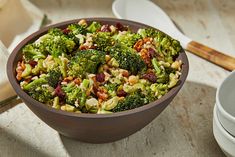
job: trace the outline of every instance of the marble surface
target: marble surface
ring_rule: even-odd
[[[212,117],[215,100],[216,87],[229,73],[229,72],[198,57],[187,52],[190,65],[190,71],[186,82],[182,89],[169,106],[159,116],[143,129],[127,138],[112,143],[102,144],[87,144],[64,137],[48,126],[38,118],[22,103],[17,105],[11,104],[12,108],[0,114],[0,156],[12,157],[21,156],[27,157],[38,156],[68,157],[79,156],[89,157],[96,156],[119,156],[136,156],[147,157],[156,156],[167,157],[171,156],[180,157],[184,156],[217,157],[224,156],[213,136],[212,129]],[[171,0],[167,1],[155,0],[153,1],[165,10],[186,35],[195,40],[210,46],[226,53],[233,54],[235,51],[235,2],[232,0],[194,0],[190,1],[184,0]],[[111,8],[112,0],[104,0],[95,1],[90,0],[84,1],[67,0],[69,1],[55,0],[46,1],[30,0],[37,6],[45,12],[52,23],[75,18],[88,17],[114,17]]]

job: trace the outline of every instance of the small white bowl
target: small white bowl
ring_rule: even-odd
[[[218,110],[218,116],[219,120],[222,125],[228,132],[234,136],[235,136],[235,71],[233,71],[221,84],[218,88],[217,90],[216,97],[216,103]]]
[[[216,140],[218,144],[222,150],[225,154],[226,156],[231,157],[235,157],[235,137],[234,137],[225,130],[219,121],[217,116],[218,112],[218,110],[216,104],[214,108],[213,119],[213,133]]]

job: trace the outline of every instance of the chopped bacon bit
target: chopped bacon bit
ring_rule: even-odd
[[[111,32],[110,28],[108,24],[102,26],[100,31],[103,32]]]
[[[96,74],[96,80],[99,82],[104,82],[105,80],[105,74],[103,73],[98,73],[100,74]]]
[[[118,90],[117,92],[117,96],[121,97],[125,97],[127,94],[123,89],[122,90]]]
[[[144,43],[143,40],[139,40],[135,43],[134,48],[137,52],[141,52],[139,51],[141,50]]]
[[[147,73],[142,76],[142,78],[146,79],[153,83],[156,83],[157,78],[155,74],[151,72],[152,73]]]

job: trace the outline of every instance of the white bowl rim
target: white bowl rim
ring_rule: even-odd
[[[218,118],[217,111],[217,105],[215,104],[213,113],[213,117],[215,122],[215,124],[219,130],[219,132],[220,132],[229,140],[235,144],[235,137],[234,137],[224,129],[224,128],[220,122]]]
[[[231,72],[222,82],[217,89],[216,94],[216,104],[218,108],[219,111],[227,118],[235,123],[235,117],[233,116],[224,109],[220,102],[219,95],[219,94],[221,90],[220,90],[223,86],[225,82],[227,82],[234,74],[235,76],[235,70]]]

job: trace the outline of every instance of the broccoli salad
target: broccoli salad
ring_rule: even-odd
[[[35,41],[24,46],[22,50],[22,58],[18,63],[16,70],[16,77],[22,89],[30,96],[34,99],[56,109],[61,110],[78,113],[92,113],[103,114],[123,111],[133,109],[145,105],[158,99],[164,95],[172,88],[177,85],[181,72],[182,60],[176,60],[182,48],[178,41],[159,31],[151,28],[141,28],[135,33],[130,27],[117,23],[113,25],[104,24],[94,21],[89,23],[82,19],[78,23],[70,24],[64,29],[55,28],[49,29],[47,33]]]

